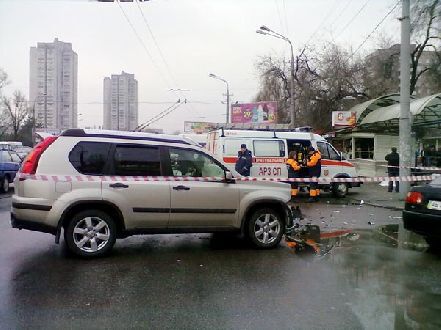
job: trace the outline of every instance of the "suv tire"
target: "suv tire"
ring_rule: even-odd
[[[9,187],[10,181],[9,183],[9,178],[6,174],[2,180],[1,179],[0,186],[0,192],[6,193],[9,191]]]
[[[65,241],[69,250],[76,255],[83,257],[93,257],[104,256],[110,252],[116,240],[116,226],[114,220],[105,212],[98,210],[86,210],[75,214],[64,230],[64,235]]]
[[[285,225],[283,219],[278,212],[271,208],[259,208],[252,214],[247,224],[247,236],[250,241],[255,247],[263,249],[269,249],[277,246],[280,242],[284,233]]]

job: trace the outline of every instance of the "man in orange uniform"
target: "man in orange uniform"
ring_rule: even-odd
[[[288,156],[288,159],[286,163],[287,164],[288,172],[288,178],[296,178],[300,177],[299,174],[301,167],[297,161],[296,159],[297,157],[296,151],[291,151]],[[291,182],[291,196],[294,197],[297,195],[298,191],[298,182]]]
[[[316,178],[320,177],[321,173],[321,155],[319,151],[314,149],[311,145],[308,150],[307,164],[309,177],[312,178]],[[318,196],[320,195],[320,191],[318,188],[318,182],[310,182],[310,195],[309,202],[314,202],[318,201]]]

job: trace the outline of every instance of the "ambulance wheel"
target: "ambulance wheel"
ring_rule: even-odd
[[[342,182],[338,183],[334,183],[332,187],[332,191],[334,196],[338,198],[342,198],[346,197],[347,194],[349,189],[347,183],[343,183]]]

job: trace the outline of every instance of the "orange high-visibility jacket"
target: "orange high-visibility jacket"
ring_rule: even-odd
[[[309,169],[309,176],[312,177],[319,177],[321,173],[321,155],[320,153],[317,149],[313,154],[308,156],[307,166]]]
[[[286,164],[290,166],[295,171],[301,170],[299,169],[301,168],[299,164],[296,160],[292,159],[288,159],[286,162]]]

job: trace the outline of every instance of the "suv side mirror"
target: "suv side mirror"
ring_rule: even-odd
[[[229,171],[225,171],[225,180],[227,183],[235,181],[232,179],[234,179],[232,173]]]

